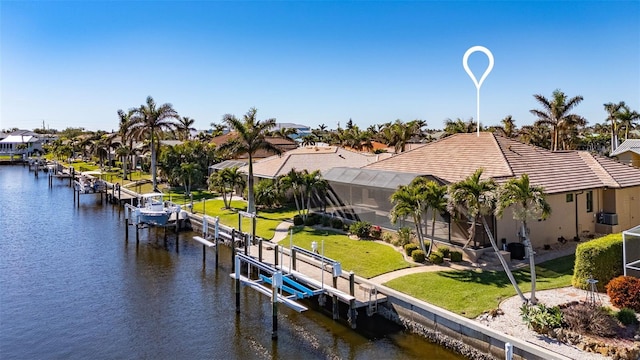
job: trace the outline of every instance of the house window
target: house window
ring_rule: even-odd
[[[566,194],[566,202],[573,202],[573,194]]]
[[[593,212],[593,193],[592,191],[588,191],[586,194],[586,208],[587,212]]]

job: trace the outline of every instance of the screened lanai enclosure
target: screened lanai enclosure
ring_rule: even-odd
[[[628,230],[623,231],[623,256],[624,276],[632,276],[640,278],[640,225]]]
[[[445,184],[442,180],[429,175],[343,167],[337,167],[327,171],[323,176],[329,183],[326,202],[326,212],[347,220],[356,221],[365,221],[389,229],[397,229],[401,227],[408,227],[414,230],[415,226],[410,217],[392,224],[389,215],[393,207],[390,197],[397,190],[398,186],[410,184],[412,180],[418,177],[423,177],[441,184]],[[468,221],[463,215],[458,219],[450,217],[448,213],[436,214],[435,237],[439,242],[463,245],[467,242],[469,225]],[[470,244],[473,248],[481,248],[491,246],[481,222],[476,227],[476,241]],[[426,236],[430,238],[432,213],[430,211],[423,216],[426,221]],[[495,226],[493,217],[486,217],[490,227],[494,232]]]

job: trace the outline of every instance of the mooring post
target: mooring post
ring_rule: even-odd
[[[77,193],[77,208],[79,208],[80,202],[80,190],[78,190]]]
[[[278,304],[277,294],[278,290],[281,286],[282,278],[282,274],[280,271],[276,271],[273,275],[272,280],[272,334],[272,340],[276,340],[278,336],[277,334],[278,326],[277,322]]]
[[[140,244],[139,243],[139,225],[137,224],[135,225],[136,229],[136,245]]]
[[[296,270],[296,250],[292,248],[290,250],[291,254],[290,255],[292,264],[291,265],[292,269],[295,270]]]
[[[206,256],[206,247],[203,243],[202,247],[203,251],[203,264],[205,264]]]
[[[332,316],[333,320],[338,320],[339,318],[339,311],[338,300],[339,302],[337,295],[333,295],[332,304]]]
[[[355,301],[355,298],[350,300],[349,306],[348,317],[348,322],[350,325],[352,329],[356,329],[357,321],[357,313]]]
[[[128,241],[129,223],[129,208],[125,206],[125,215],[124,213],[125,219],[125,240]]]
[[[262,246],[262,239],[261,237],[258,241],[258,259],[261,263],[262,261],[262,255],[263,251]]]
[[[248,237],[246,233],[242,233],[242,237],[244,241],[244,253],[245,255],[249,255],[248,246]]]
[[[239,256],[235,256],[234,262],[235,274],[235,290],[236,310],[236,314],[240,313],[240,260]]]
[[[215,262],[216,270],[218,267],[218,258],[219,238],[219,217],[216,217],[215,220],[214,234],[215,244]]]
[[[278,252],[279,246],[276,244],[274,248],[274,264],[276,268],[278,265],[278,257],[279,253]]]
[[[355,276],[353,271],[350,271],[349,276],[349,292],[351,296],[355,296]]]
[[[232,266],[232,270],[230,271],[235,272],[236,270],[235,266],[235,262],[234,260],[236,255],[235,252],[235,229],[232,229],[231,232],[231,244]]]

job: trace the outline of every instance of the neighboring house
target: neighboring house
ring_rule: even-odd
[[[297,134],[291,136],[292,139],[297,139],[304,136],[312,134],[311,127],[304,125],[297,124],[293,123],[276,123],[276,125],[273,130],[276,131],[282,129],[288,129],[292,128],[296,130]]]
[[[272,137],[266,137],[266,140],[278,148],[283,152],[295,149],[299,146],[294,140],[288,138]],[[226,134],[215,137],[209,141],[217,146],[219,146],[227,142],[233,140],[237,136],[235,132],[231,132]],[[274,155],[273,153],[265,150],[259,150],[251,156],[255,160],[268,157]],[[248,154],[245,153],[235,157],[235,159],[248,159]]]
[[[258,179],[274,179],[282,175],[285,175],[293,169],[298,171],[307,170],[311,172],[318,170],[323,173],[334,167],[353,167],[358,168],[376,162],[382,157],[376,154],[356,152],[335,146],[307,146],[288,151],[279,156],[277,155],[273,156],[254,162],[253,167],[254,178]],[[248,174],[248,166],[246,165],[239,170]]]
[[[474,134],[456,134],[364,167],[362,177],[373,177],[377,171],[382,179],[394,173],[406,173],[414,177],[419,175],[427,176],[444,184],[454,183],[466,178],[479,168],[484,168],[483,176],[493,178],[500,184],[527,173],[532,184],[543,186],[548,195],[547,199],[552,208],[552,215],[544,221],[529,221],[529,227],[532,241],[535,247],[556,243],[561,236],[566,239],[598,233],[618,232],[640,224],[640,170],[604,157],[593,155],[585,151],[563,151],[553,152],[489,133],[483,132],[478,136]],[[392,206],[388,198],[394,189],[390,187],[371,186],[347,176],[333,176],[330,171],[325,177],[338,195],[341,207],[349,206],[369,210],[379,221],[387,217]],[[440,240],[459,243],[466,237],[468,226],[466,219],[449,221],[448,214],[438,214],[437,236]],[[504,239],[508,242],[517,242],[519,235],[519,223],[512,219],[512,213],[509,209],[501,219],[489,218],[489,224],[496,239]],[[487,246],[488,242],[481,226],[477,225],[478,247]]]
[[[640,168],[640,139],[627,139],[614,150],[610,155],[612,157],[616,157],[620,162],[634,166]]]
[[[0,153],[9,154],[17,154],[31,156],[34,152],[38,153],[42,153],[42,142],[39,138],[37,133],[27,130],[19,130],[6,135],[0,142]]]

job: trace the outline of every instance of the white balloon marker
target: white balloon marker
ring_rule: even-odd
[[[486,48],[482,46],[473,46],[466,51],[463,57],[463,66],[466,72],[470,77],[473,81],[476,87],[477,91],[477,136],[479,136],[480,112],[480,88],[483,82],[488,75],[491,71],[493,67],[494,63],[494,59],[492,53]],[[470,69],[468,65],[468,59],[471,54],[478,51],[482,52],[488,56],[489,62],[488,66],[479,81],[478,81],[473,73]]]

